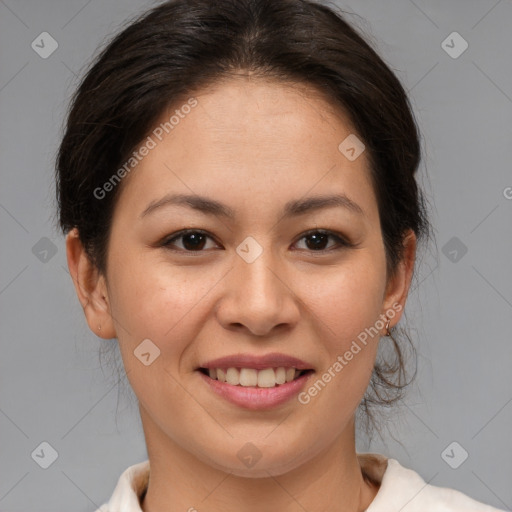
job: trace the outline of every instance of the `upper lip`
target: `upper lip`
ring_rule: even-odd
[[[199,368],[250,368],[260,370],[267,368],[275,368],[279,367],[290,368],[292,367],[301,370],[305,370],[312,369],[312,365],[295,357],[280,353],[271,353],[259,356],[248,354],[239,354],[221,357],[201,364]]]

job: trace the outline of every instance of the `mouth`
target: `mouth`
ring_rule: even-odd
[[[293,367],[270,367],[262,369],[233,367],[212,368],[201,367],[197,370],[211,379],[237,387],[260,388],[275,388],[296,380],[307,374],[313,373],[313,369],[300,369]]]
[[[210,391],[238,407],[248,410],[257,411],[268,410],[289,403],[304,387],[315,372],[313,364],[284,353],[273,352],[262,355],[258,354],[240,353],[201,362],[195,370]]]

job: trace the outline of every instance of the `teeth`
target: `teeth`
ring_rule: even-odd
[[[232,385],[238,385],[240,382],[241,375],[240,374],[236,368],[228,368],[226,372],[226,382]]]
[[[276,379],[276,384],[284,384],[286,381],[286,372],[285,368],[281,367],[277,368],[275,373]]]
[[[207,369],[210,378],[233,385],[237,385],[245,387],[252,387],[271,388],[291,381],[298,377],[301,371],[294,368],[286,368],[282,367],[259,370],[248,368],[243,368],[239,369],[232,367],[226,369],[216,368]]]
[[[276,376],[274,370],[270,368],[258,371],[257,378],[257,383],[258,387],[263,387],[268,388],[276,386]]]
[[[241,386],[256,386],[258,381],[258,371],[254,369],[243,368],[239,371],[235,368],[229,368],[239,373],[239,382]]]

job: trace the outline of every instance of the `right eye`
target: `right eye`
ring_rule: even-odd
[[[204,231],[195,229],[183,230],[170,236],[172,237],[167,239],[162,243],[162,247],[168,248],[171,250],[176,250],[180,252],[200,252],[204,249],[208,238],[212,240],[214,239]],[[175,241],[182,239],[182,248],[174,249],[176,245]]]

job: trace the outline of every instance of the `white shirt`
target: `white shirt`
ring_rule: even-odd
[[[358,453],[357,456],[363,471],[380,484],[380,489],[365,512],[505,512],[477,501],[457,490],[427,484],[421,476],[413,470],[403,467],[397,460],[374,453]],[[100,507],[96,512],[142,512],[139,499],[147,486],[149,478],[149,460],[128,467],[121,475],[109,501]]]

